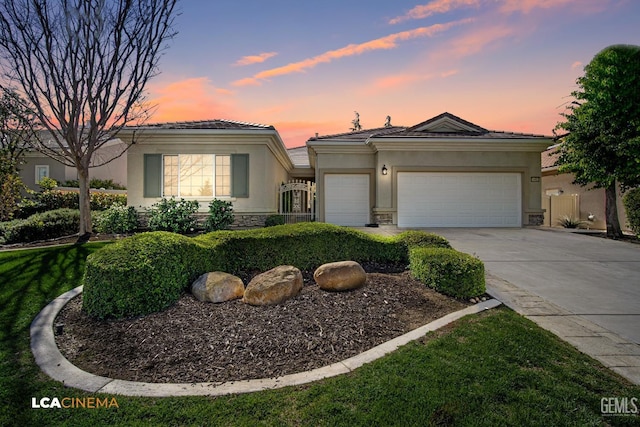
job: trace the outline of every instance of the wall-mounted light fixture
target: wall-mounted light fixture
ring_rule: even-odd
[[[387,165],[383,165],[382,169],[381,173],[382,171],[382,175],[386,175],[388,174],[388,170],[386,166]]]

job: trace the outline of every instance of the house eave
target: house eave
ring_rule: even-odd
[[[472,151],[480,152],[495,151],[542,152],[546,150],[552,143],[552,139],[538,139],[534,140],[528,139],[480,139],[458,138],[447,138],[437,139],[431,138],[427,139],[421,138],[412,139],[402,138],[389,138],[379,139],[373,138],[368,141],[374,151]]]
[[[133,144],[140,145],[150,144],[157,145],[178,145],[182,143],[196,145],[209,145],[213,143],[221,145],[225,144],[237,146],[250,145],[266,145],[287,172],[291,171],[294,167],[293,163],[287,152],[280,135],[273,129],[156,129],[144,129],[133,131],[123,131],[117,135],[122,140],[130,138]]]

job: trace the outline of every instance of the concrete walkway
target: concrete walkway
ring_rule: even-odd
[[[71,300],[82,292],[82,287],[77,287],[55,299],[43,309],[33,321],[30,328],[31,342],[31,349],[36,362],[45,374],[67,386],[90,392],[134,396],[158,397],[203,395],[212,396],[260,391],[304,384],[350,372],[365,364],[380,358],[404,345],[467,315],[481,312],[502,305],[499,301],[491,299],[450,314],[430,323],[384,343],[353,357],[330,365],[305,372],[287,375],[280,377],[219,383],[153,383],[126,381],[99,376],[84,371],[76,367],[61,354],[55,342],[53,322],[61,309]]]
[[[636,384],[640,383],[640,245],[572,233],[562,230],[525,228],[527,229],[437,229],[425,230],[444,236],[458,250],[478,256],[486,265],[488,293],[522,315],[530,319]],[[394,235],[404,230],[384,226],[379,228],[361,229],[367,232],[386,235]]]

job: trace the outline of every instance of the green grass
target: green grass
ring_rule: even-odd
[[[52,299],[80,284],[86,256],[105,244],[86,245],[0,253],[0,425],[71,425],[76,426],[127,425],[400,425],[466,425],[475,426],[520,425],[546,426],[557,425],[640,425],[640,417],[603,417],[600,412],[600,399],[604,397],[640,397],[640,387],[633,386],[531,322],[504,308],[463,319],[447,331],[434,333],[350,374],[300,387],[226,397],[144,398],[116,396],[119,408],[103,409],[30,409],[31,397],[114,397],[102,395],[98,396],[67,388],[43,375],[35,364],[29,348],[29,326],[36,314]]]

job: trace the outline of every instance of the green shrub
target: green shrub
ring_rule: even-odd
[[[357,230],[321,223],[299,223],[257,229],[237,231],[218,231],[191,238],[164,232],[144,233],[121,240],[96,252],[87,259],[87,268],[84,280],[85,308],[90,315],[101,318],[136,316],[161,310],[175,302],[199,274],[217,270],[237,274],[241,272],[264,271],[279,265],[290,264],[304,270],[316,268],[323,263],[342,260],[371,261],[408,264],[408,244],[397,237],[388,237],[366,234]],[[425,241],[429,238],[420,239],[416,236],[417,241]]]
[[[567,215],[563,215],[558,221],[561,226],[565,228],[572,229],[576,229],[581,227],[584,225],[584,221],[581,220]]]
[[[79,194],[76,192],[71,192],[56,190],[48,190],[35,194],[35,200],[38,205],[37,209],[40,212],[65,208],[68,209],[79,209]]]
[[[197,223],[195,215],[199,207],[198,201],[188,201],[184,199],[176,200],[173,196],[170,200],[165,198],[154,204],[147,210],[148,214],[148,226],[151,231],[170,231],[175,233],[184,234],[192,232],[196,229]]]
[[[94,218],[95,226],[97,231],[103,233],[129,233],[136,230],[138,227],[138,217],[135,208],[131,206],[128,207],[118,203],[116,203],[104,211],[95,213]]]
[[[126,187],[114,182],[112,179],[108,179],[104,180],[102,179],[94,178],[89,181],[89,187],[92,189],[105,189],[122,190],[126,190]],[[79,184],[78,180],[68,180],[61,186],[66,187],[78,188]]]
[[[54,188],[58,186],[58,182],[54,179],[49,177],[43,177],[37,184],[42,189],[40,190],[44,192],[53,190]]]
[[[24,200],[20,206],[20,213],[16,215],[21,218],[25,218],[35,213],[65,208],[70,209],[79,209],[79,193],[72,191],[49,190],[45,191],[33,193],[33,200]],[[90,206],[91,210],[98,211],[107,209],[114,204],[126,205],[127,201],[127,194],[90,193]]]
[[[302,269],[312,269],[324,263],[343,260],[353,260],[358,262],[371,261],[399,263],[408,263],[408,256],[405,244],[394,238],[385,238],[381,236],[367,234],[353,229],[322,223],[311,223],[307,222],[240,231],[213,232],[195,238],[207,246],[214,247],[219,256],[225,263],[225,271],[233,273],[256,270],[264,271],[280,265],[290,264]]]
[[[92,211],[100,211],[105,210],[116,204],[123,205],[127,204],[127,194],[117,194],[105,193],[91,192],[90,195],[90,207]]]
[[[635,188],[627,192],[623,198],[623,202],[624,204],[628,222],[631,229],[636,236],[640,236],[640,188]]]
[[[234,222],[233,207],[231,202],[215,199],[209,203],[209,214],[205,223],[205,231],[214,231],[226,229]]]
[[[265,227],[270,227],[278,225],[284,225],[285,223],[285,217],[282,215],[271,215],[266,218],[265,223]]]
[[[35,214],[26,219],[19,219],[4,223],[0,228],[3,238],[5,244],[28,242],[50,239],[77,234],[79,227],[79,211],[70,209],[59,209]]]
[[[151,232],[140,234],[118,241],[99,250],[88,257],[84,278],[83,309],[90,315],[97,318],[119,318],[143,315],[163,310],[177,301],[183,292],[199,275],[216,267],[208,251],[201,247],[194,239],[168,232]]]
[[[136,316],[161,310],[174,303],[196,277],[206,271],[221,270],[236,274],[245,271],[262,271],[284,264],[290,264],[302,269],[312,269],[326,262],[345,260],[402,263],[410,262],[416,276],[441,292],[461,298],[484,293],[484,269],[480,260],[447,248],[449,242],[436,236],[420,232],[403,233],[391,238],[367,234],[351,229],[319,223],[300,223],[252,230],[214,232],[191,239],[171,233],[145,233],[120,241],[97,252],[88,259],[85,280],[85,309],[91,315],[99,318]]]
[[[22,191],[26,188],[19,175],[12,173],[5,174],[0,172],[0,221],[7,221],[13,219],[16,213],[19,209],[19,205],[22,198]]]
[[[422,281],[428,286],[444,294],[458,298],[469,298],[483,294],[486,290],[485,283],[484,264],[478,259],[464,253],[459,252],[453,249],[439,248],[416,247],[409,250],[410,268],[413,276]]]
[[[451,248],[449,242],[441,236],[435,234],[418,231],[406,231],[397,235],[396,239],[405,244],[408,248],[417,247],[428,247]]]

